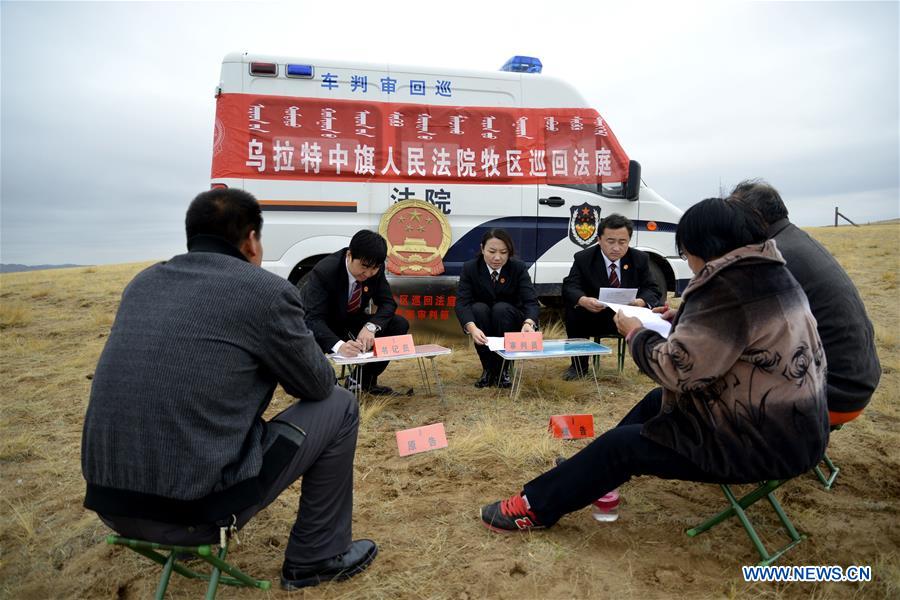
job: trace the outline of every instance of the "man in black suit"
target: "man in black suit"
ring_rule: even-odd
[[[354,235],[349,246],[320,260],[301,285],[301,294],[306,315],[306,325],[313,333],[317,342],[326,353],[334,352],[350,358],[372,349],[375,337],[402,335],[408,333],[409,325],[405,318],[395,314],[397,306],[384,273],[383,267],[387,253],[387,243],[378,233],[362,229]],[[375,395],[393,394],[391,387],[377,385],[377,378],[388,365],[388,361],[367,364],[362,370],[359,383],[363,390]],[[374,304],[375,310],[369,311],[370,301]]]
[[[605,287],[637,288],[636,299],[630,304],[650,308],[659,305],[663,291],[658,288],[650,272],[648,255],[629,246],[633,231],[633,222],[620,214],[611,214],[601,221],[597,245],[576,253],[569,275],[563,280],[562,295],[565,306],[566,331],[569,337],[611,336],[618,332],[613,320],[614,311],[598,300],[599,289]],[[583,376],[587,370],[587,357],[572,358],[572,364],[564,375],[564,379],[571,380]]]
[[[484,372],[474,386],[481,388],[490,386],[507,387],[511,385],[508,369],[501,371],[502,359],[487,347],[487,336],[498,337],[507,332],[530,332],[536,330],[540,309],[535,290],[529,275],[527,265],[513,257],[515,251],[511,237],[503,229],[490,229],[483,235],[479,255],[464,264],[460,278],[457,296],[456,314],[465,332],[472,337]]]

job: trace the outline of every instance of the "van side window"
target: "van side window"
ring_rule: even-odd
[[[600,192],[601,195],[609,198],[624,198],[625,194],[625,184],[622,182],[616,182],[614,183],[606,183],[600,184],[601,191]]]
[[[624,198],[625,190],[625,184],[620,182],[614,182],[612,183],[590,184],[554,184],[555,186],[585,191],[603,196],[609,198]]]
[[[596,184],[565,184],[559,183],[557,184],[553,184],[554,186],[579,190],[589,192],[595,194],[600,194],[599,185],[595,183]]]

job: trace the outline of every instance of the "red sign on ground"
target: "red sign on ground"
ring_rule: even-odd
[[[447,447],[448,443],[443,423],[435,423],[437,424],[428,425],[396,432],[397,441],[399,453],[401,457],[409,455]]]
[[[593,416],[590,414],[580,414],[578,415],[557,415],[551,416],[548,428],[556,438],[569,439],[573,439],[594,437],[594,431]]]

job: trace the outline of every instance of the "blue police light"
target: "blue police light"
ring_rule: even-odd
[[[288,64],[286,67],[286,76],[293,78],[313,78],[313,66],[311,65]]]
[[[540,59],[533,57],[517,55],[510,58],[499,70],[504,71],[522,73],[541,73],[542,65]]]

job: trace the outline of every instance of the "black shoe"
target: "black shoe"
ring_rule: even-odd
[[[480,388],[489,387],[491,384],[493,378],[491,372],[485,369],[482,373],[480,378],[474,383],[475,387]]]
[[[364,387],[363,391],[375,396],[382,395],[391,395],[395,394],[394,390],[388,386],[383,386],[376,384],[371,384],[368,388]]]
[[[498,388],[511,388],[511,381],[510,376],[508,371],[505,371],[500,374],[496,384]]]
[[[322,582],[345,580],[362,572],[373,561],[377,554],[377,545],[371,540],[364,539],[354,541],[348,551],[335,557],[311,564],[291,564],[285,562],[282,569],[281,588],[289,591],[316,585]]]
[[[567,369],[563,375],[563,379],[567,381],[571,381],[581,379],[586,377],[587,375],[586,371],[581,371],[573,365]]]

